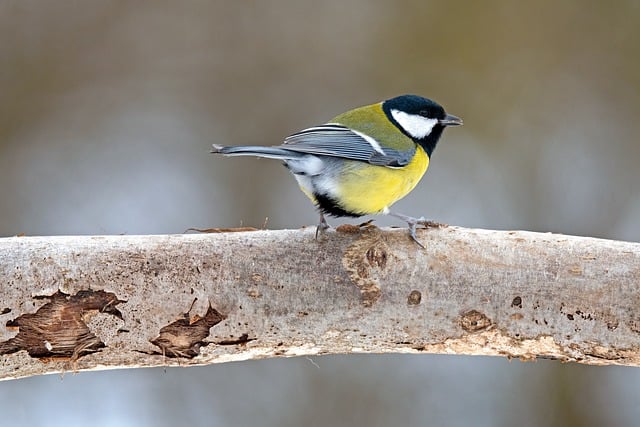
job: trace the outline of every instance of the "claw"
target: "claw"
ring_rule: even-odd
[[[417,221],[413,222],[407,222],[409,227],[409,232],[410,236],[421,248],[426,250],[426,247],[417,239],[416,230],[417,225]]]
[[[318,234],[323,234],[326,230],[330,228],[330,227],[326,221],[325,217],[324,217],[323,213],[320,213],[320,220],[318,225],[317,226],[315,235],[316,241],[318,238]]]

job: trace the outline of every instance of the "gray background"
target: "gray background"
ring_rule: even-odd
[[[464,118],[465,127],[447,130],[424,180],[395,210],[461,226],[546,231],[640,241],[640,121],[640,1],[609,2],[553,1],[519,2],[394,1],[149,2],[35,1],[0,2],[0,235],[180,233],[190,227],[263,226],[276,229],[316,224],[317,214],[279,162],[251,159],[225,159],[207,155],[211,143],[277,145],[287,134],[325,121],[348,109],[405,93],[416,93],[436,99],[450,112]],[[523,363],[499,358],[429,356],[336,356],[235,363],[209,367],[113,371],[33,378],[0,383],[0,411],[4,425],[220,425],[313,426],[336,425],[397,426],[426,425],[635,425],[639,417],[640,370],[620,367],[596,368],[550,362]],[[399,224],[387,218],[376,218],[376,224]]]

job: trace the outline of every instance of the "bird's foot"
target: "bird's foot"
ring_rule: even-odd
[[[403,214],[393,213],[388,214],[405,221],[408,225],[410,237],[421,247],[424,249],[426,249],[424,245],[417,239],[416,230],[418,225],[419,225],[425,228],[443,228],[448,226],[448,225],[425,219],[424,217],[416,218],[408,216]]]

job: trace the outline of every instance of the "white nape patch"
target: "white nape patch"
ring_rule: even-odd
[[[358,131],[351,129],[349,129],[349,130],[362,138],[369,143],[374,150],[384,156],[386,154],[383,150],[378,141],[371,137],[370,136]],[[333,125],[342,126],[342,125],[332,123],[328,123],[329,125]]]
[[[429,135],[438,120],[424,117],[419,115],[409,114],[400,110],[392,109],[391,113],[393,117],[406,132],[414,138],[421,139]]]

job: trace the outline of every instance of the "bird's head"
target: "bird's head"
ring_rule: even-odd
[[[463,125],[462,119],[446,113],[443,107],[432,100],[415,95],[402,95],[383,102],[382,107],[389,120],[401,131],[423,147],[429,156],[430,156],[438,141],[445,127],[452,126]]]

